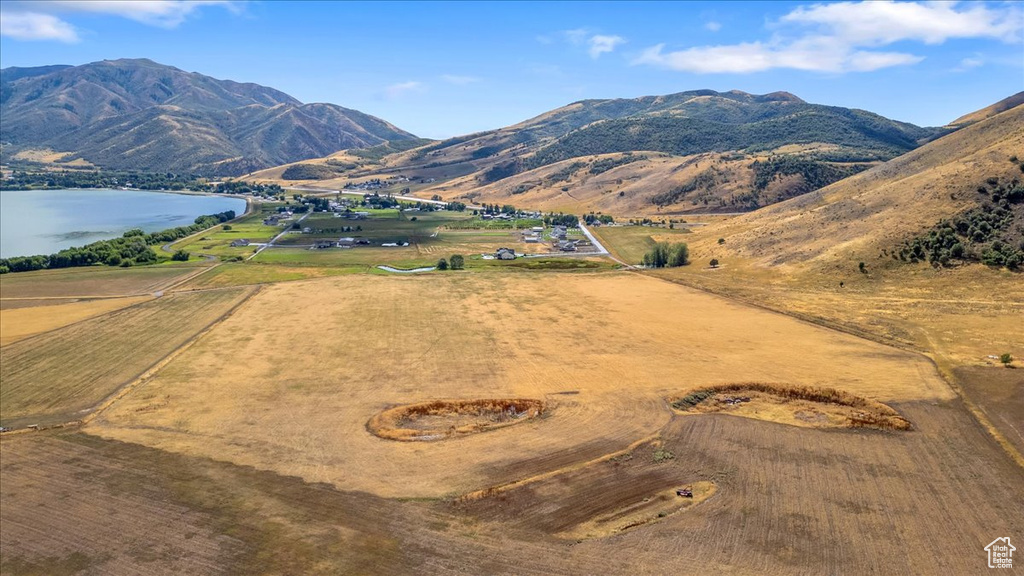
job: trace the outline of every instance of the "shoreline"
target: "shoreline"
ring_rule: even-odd
[[[174,194],[186,196],[202,196],[223,199],[232,199],[244,202],[244,207],[241,211],[235,210],[235,218],[224,223],[230,223],[250,215],[254,212],[256,204],[252,196],[237,194],[224,194],[209,192],[203,192],[187,190],[178,191],[170,190],[153,190],[110,188],[32,188],[30,189],[8,190],[0,191],[0,195],[7,192],[51,192],[64,191],[75,192],[79,191],[90,192],[148,192],[164,194]],[[106,241],[118,238],[120,234],[114,234],[109,237],[91,241],[84,244],[76,244],[47,253],[35,253],[24,255],[5,255],[0,257],[4,259],[23,258],[30,258],[38,256],[48,256],[58,253],[62,250],[81,248],[97,242]],[[170,226],[170,227],[153,230],[147,233],[157,233],[176,228],[181,226]],[[209,214],[201,212],[197,216],[204,216]],[[184,239],[178,239],[171,243],[176,243]],[[163,249],[161,245],[156,249]]]

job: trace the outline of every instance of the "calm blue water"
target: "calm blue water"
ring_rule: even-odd
[[[7,257],[54,253],[62,249],[120,236],[125,231],[136,227],[151,232],[192,224],[197,216],[233,210],[240,215],[245,211],[245,201],[239,198],[190,195],[156,192],[111,190],[35,190],[31,191],[0,191],[0,257]]]

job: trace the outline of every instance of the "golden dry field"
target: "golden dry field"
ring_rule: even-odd
[[[926,359],[636,274],[484,274],[422,278],[357,276],[273,285],[266,289],[145,384],[103,413],[87,430],[108,437],[235,462],[390,497],[429,497],[478,489],[606,454],[656,434],[672,417],[663,397],[692,388],[736,381],[767,381],[835,387],[880,401],[949,400],[955,396]],[[496,431],[470,436],[453,443],[397,443],[380,439],[365,431],[368,420],[383,409],[398,405],[447,398],[533,398],[547,401],[545,416],[515,426],[515,434]],[[509,459],[529,461],[518,470]]]
[[[478,272],[420,277],[353,275],[269,284],[78,431],[50,431],[2,439],[3,573],[73,573],[82,570],[114,574],[219,573],[697,574],[723,570],[741,574],[846,573],[967,573],[984,568],[985,556],[975,551],[999,534],[1024,530],[1024,476],[974,419],[927,358],[637,273]],[[758,381],[833,388],[887,405],[914,425],[911,431],[801,427],[720,413],[674,414],[665,399],[709,386]],[[503,427],[431,441],[404,442],[379,438],[366,429],[372,418],[387,409],[434,399],[534,398],[545,402],[541,415]],[[228,290],[204,290],[171,296],[200,298]],[[693,502],[675,495],[683,486],[694,491]]]
[[[17,427],[29,424],[50,425],[81,419],[103,400],[184,344],[195,335],[228,312],[251,294],[252,289],[238,288],[170,295],[86,320],[1,347],[0,378],[0,417],[4,427]]]
[[[149,300],[151,297],[141,296],[139,297],[113,298],[63,303],[48,304],[53,301],[34,300],[25,302],[38,305],[32,306],[9,308],[0,307],[0,347],[24,338]]]

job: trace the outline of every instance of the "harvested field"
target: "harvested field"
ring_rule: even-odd
[[[381,438],[404,441],[427,441],[440,440],[507,427],[540,416],[544,410],[544,402],[531,399],[487,399],[483,400],[439,400],[391,408],[376,415],[367,423],[367,430]]]
[[[701,388],[667,400],[669,404],[680,413],[698,414],[721,413],[806,427],[823,428],[867,428],[901,430],[910,430],[913,426],[897,412],[885,404],[827,388],[796,387],[777,384],[755,383],[737,383]]]
[[[171,295],[81,322],[5,346],[2,350],[3,360],[0,364],[0,421],[4,427],[18,427],[31,424],[47,425],[80,419],[97,404],[179,347],[248,297],[253,289],[239,288]]]
[[[707,500],[715,493],[715,486],[713,482],[699,481],[677,488],[671,488],[645,497],[638,501],[580,524],[569,530],[557,534],[559,537],[578,540],[605,537],[652,524]]]
[[[245,548],[241,541],[215,529],[215,518],[175,493],[165,467],[148,467],[106,453],[107,445],[33,435],[3,439],[0,492],[0,547],[3,551],[0,569],[4,574],[70,575],[75,573],[160,575],[226,573],[230,562]]]
[[[696,388],[731,381],[781,381],[807,386],[832,386],[879,401],[948,400],[954,395],[925,358],[636,274],[626,273],[523,274],[474,273],[418,276],[356,275],[270,285],[219,326],[86,427],[92,433],[193,455],[200,455],[390,497],[438,497],[507,483],[600,458],[656,434],[674,416],[663,400],[674,392],[683,373]],[[429,398],[537,398],[553,404],[554,416],[530,419],[500,433],[467,435],[454,442],[391,442],[368,433],[365,423],[383,410]],[[570,389],[579,394],[550,396]]]
[[[102,266],[37,271],[5,274],[0,277],[0,299],[25,298],[31,299],[50,298],[102,297],[150,294],[201,270],[198,265],[162,265],[127,268],[118,268]]]
[[[1024,370],[999,367],[961,367],[954,370],[954,375],[962,391],[989,419],[1002,435],[1020,454],[1024,456]]]
[[[0,308],[0,347],[33,335],[51,330],[89,318],[97,316],[149,300],[151,297],[143,296],[141,297],[113,298],[54,304],[30,307]],[[36,300],[30,302],[49,302]]]

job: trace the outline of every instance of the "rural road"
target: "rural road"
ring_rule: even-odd
[[[291,226],[286,226],[284,230],[272,238],[269,242],[260,245],[255,252],[246,259],[247,261],[252,259],[265,249],[273,246],[276,241],[288,232],[291,228]],[[300,223],[308,217],[312,212],[306,212],[303,216],[296,221],[295,224]]]

